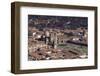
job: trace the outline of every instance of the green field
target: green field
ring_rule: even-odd
[[[68,44],[59,44],[58,47],[59,48],[66,50],[77,50],[83,52],[87,54],[88,52],[88,47],[87,46],[83,46],[70,43],[66,43]]]

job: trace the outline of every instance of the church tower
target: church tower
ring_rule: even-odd
[[[49,31],[46,31],[45,34],[45,42],[48,46],[48,44],[50,40],[49,39],[50,35]]]
[[[54,33],[54,37],[53,48],[56,49],[57,47],[57,33]]]

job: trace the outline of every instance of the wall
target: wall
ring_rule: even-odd
[[[13,0],[1,0],[0,5],[0,76],[17,76],[11,73],[10,72],[10,64],[11,56],[10,58],[11,52],[11,47],[10,49],[11,45],[10,45],[11,43],[10,37],[11,35],[11,22],[10,24],[11,19],[10,10],[11,12],[10,7],[10,3],[14,1],[16,0]],[[100,68],[100,59],[99,59],[98,66],[99,66],[98,70],[89,70],[73,71],[58,72],[46,73],[31,74],[27,74],[17,75],[20,76],[24,76],[22,75],[27,76],[56,76],[54,75],[59,76],[92,76],[96,75],[94,76],[99,76],[100,70],[99,72]],[[98,6],[99,11],[98,16],[99,17],[100,15],[100,0],[17,0],[15,1],[23,1],[34,2],[47,3],[51,3],[64,4],[68,4],[81,5]],[[100,51],[99,51],[100,49],[98,48],[99,57],[100,58]],[[100,40],[100,34],[98,37],[99,40],[98,41],[99,44]],[[99,29],[100,28],[99,23],[98,22],[98,27]],[[98,32],[99,34],[100,32],[100,31],[98,28]],[[100,17],[99,19],[98,17],[98,21],[100,21]]]

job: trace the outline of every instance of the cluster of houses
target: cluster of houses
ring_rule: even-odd
[[[49,29],[49,28],[42,30],[44,31],[39,31],[38,29],[34,28],[33,29],[31,32],[32,32],[30,36],[34,39],[32,40],[37,40],[38,42],[41,41],[43,41],[39,43],[45,42],[46,45],[51,45],[49,44],[53,45],[54,48],[56,48],[56,45],[61,44],[66,44],[66,42],[70,40],[70,41],[81,42],[88,44],[87,43],[88,36],[87,29],[83,28],[79,28],[76,30],[67,30],[69,29],[65,30],[53,29]]]
[[[66,54],[64,51],[64,48],[63,51],[60,49],[58,49],[58,46],[61,44],[66,44],[68,40],[69,41],[70,40],[74,42],[83,42],[87,41],[87,30],[82,28],[78,28],[77,30],[67,30],[51,29],[47,28],[41,31],[40,30],[35,28],[34,26],[33,28],[29,28],[30,33],[31,32],[28,37],[28,44],[29,58],[35,60],[40,60],[45,59],[43,60],[55,59],[62,58],[60,59],[69,58],[74,58],[78,57],[77,58],[81,55],[83,54],[83,52],[79,52],[78,50],[78,52],[73,50],[74,51],[69,51],[68,53],[68,50]]]

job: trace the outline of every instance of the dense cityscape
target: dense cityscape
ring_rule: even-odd
[[[35,15],[28,15],[28,60],[48,60],[65,59],[82,59],[87,58],[88,54],[88,48],[87,50],[88,46],[88,18],[86,17],[71,17],[55,16],[51,16]]]

